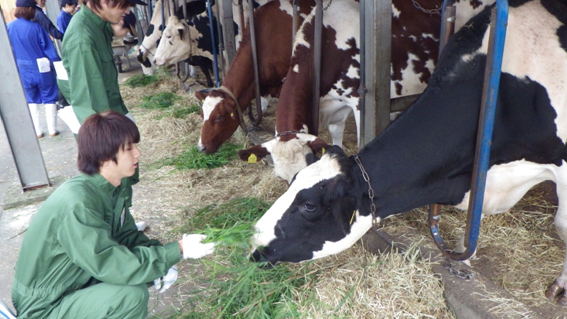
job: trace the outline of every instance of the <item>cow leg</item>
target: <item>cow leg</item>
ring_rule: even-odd
[[[567,249],[567,168],[564,168],[565,163],[557,169],[560,171],[556,180],[557,192],[559,200],[558,209],[554,220],[557,233],[563,239],[566,244]],[[564,259],[563,269],[560,275],[549,288],[546,293],[546,297],[551,300],[554,301],[557,295],[559,298],[558,303],[567,307],[567,253]]]
[[[210,68],[206,67],[208,66],[200,65],[200,67],[206,78],[207,82],[207,87],[214,87],[214,86],[210,73]]]

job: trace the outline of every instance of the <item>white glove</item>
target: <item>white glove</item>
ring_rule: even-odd
[[[183,249],[183,258],[186,259],[190,258],[197,259],[205,256],[209,254],[214,252],[215,243],[206,243],[204,244],[200,242],[205,239],[206,239],[206,235],[196,234],[184,234],[182,239]]]
[[[176,266],[172,266],[168,271],[166,275],[155,280],[154,281],[154,289],[159,290],[159,294],[164,292],[168,289],[174,284],[178,277],[178,269]]]

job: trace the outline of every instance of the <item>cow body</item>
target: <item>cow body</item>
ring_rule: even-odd
[[[337,147],[330,148],[320,160],[299,172],[286,193],[280,197],[256,225],[258,234],[254,236],[254,246],[261,247],[252,254],[258,260],[295,262],[323,257],[340,252],[355,243],[371,226],[369,187],[373,189],[377,220],[429,204],[450,204],[466,210],[469,196],[489,29],[490,11],[487,7],[451,38],[444,50],[434,73],[425,91],[410,107],[381,134],[359,152],[360,167],[354,157],[348,157]],[[567,78],[567,7],[559,0],[511,0],[507,32],[483,208],[483,214],[496,214],[509,210],[532,186],[549,179],[556,183],[559,202],[555,223],[560,237],[567,241],[567,92],[564,88]],[[565,269],[548,291],[548,297],[553,299],[567,284],[567,269]],[[361,166],[369,174],[370,182],[364,180]],[[567,304],[567,297],[564,292],[559,303]]]
[[[239,126],[239,119],[236,110],[238,104],[244,111],[255,95],[253,65],[249,27],[244,30],[243,39],[232,63],[223,81],[223,86],[233,94],[237,101],[224,91],[220,90],[211,90],[207,96],[200,93],[196,94],[199,99],[203,100],[203,125],[198,146],[200,150],[206,153],[214,153],[222,143],[229,139]],[[272,1],[256,9],[254,16],[256,27],[256,42],[259,70],[260,94],[265,95],[277,96],[282,85],[282,81],[289,67],[292,48],[292,8],[289,0]],[[300,19],[306,15],[314,4],[314,1],[301,1],[300,8]]]
[[[359,88],[360,82],[359,41],[359,8],[358,1],[344,1],[331,4],[324,13],[322,39],[322,44],[319,127],[323,128],[328,127],[334,145],[342,146],[343,134],[348,116],[353,112],[357,128],[357,136],[360,136]],[[316,150],[321,148],[322,142],[317,143],[318,149],[310,147],[314,137],[300,136],[294,133],[309,133],[313,128],[312,110],[313,82],[314,26],[315,11],[305,20],[297,35],[291,64],[276,107],[276,140],[239,152],[239,157],[244,161],[253,153],[258,159],[268,154],[272,155],[276,175],[289,182],[298,171],[307,165],[303,154],[309,152],[309,148]],[[392,19],[391,98],[417,94],[424,91],[437,60],[439,44],[440,16],[427,13],[415,7],[411,1],[394,0],[392,4],[393,15]],[[472,5],[464,0],[453,3],[457,7],[456,28],[460,28],[467,20],[494,0],[476,1]],[[440,8],[442,4],[441,0],[428,3],[431,8]],[[293,147],[286,144],[291,142],[297,145]]]

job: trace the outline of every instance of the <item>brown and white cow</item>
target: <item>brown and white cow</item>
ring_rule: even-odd
[[[237,129],[240,119],[236,110],[237,104],[245,111],[254,96],[254,81],[253,66],[249,27],[244,30],[244,35],[239,48],[222,84],[238,100],[236,101],[223,90],[213,90],[207,95],[197,91],[196,96],[203,101],[202,112],[204,121],[198,146],[200,150],[208,154],[216,152],[219,146],[230,138]],[[283,79],[288,71],[292,49],[292,7],[289,0],[271,1],[255,10],[254,16],[256,28],[256,39],[259,73],[260,90],[262,95],[277,96],[281,87]],[[301,21],[311,10],[315,2],[311,1],[301,1],[298,20]]]
[[[342,146],[344,128],[348,117],[353,111],[359,137],[360,124],[358,104],[359,100],[358,90],[360,69],[359,54],[359,1],[348,1],[334,2],[324,11],[323,20],[320,98],[320,127],[328,127],[334,145]],[[276,142],[271,141],[239,152],[239,157],[243,160],[247,160],[251,154],[260,159],[268,154],[272,155],[276,175],[284,179],[289,183],[295,174],[308,164],[303,154],[309,152],[309,146],[315,138],[307,134],[312,127],[311,110],[313,86],[314,11],[305,20],[297,35],[291,64],[276,107]],[[425,88],[437,60],[439,43],[439,33],[441,24],[440,15],[432,15],[419,9],[410,1],[394,0],[392,4],[393,14],[392,21],[391,94],[392,98],[421,93]],[[467,0],[455,3],[457,14],[455,28],[459,28],[472,16],[494,0],[476,1],[472,4]],[[299,148],[286,146],[289,141],[302,145],[301,152],[291,153]],[[428,2],[430,8],[440,8],[442,4],[441,0]],[[317,143],[318,149],[322,143]]]

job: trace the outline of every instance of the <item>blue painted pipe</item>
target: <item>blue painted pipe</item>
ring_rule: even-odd
[[[207,0],[207,9],[209,20],[211,37],[212,41],[212,50],[214,62],[213,68],[214,66],[215,82],[215,87],[218,88],[219,86],[218,62],[217,59],[216,44],[212,17],[213,17],[212,13],[210,0]]]
[[[483,106],[481,110],[479,122],[479,131],[477,135],[477,152],[478,156],[475,157],[475,166],[471,190],[471,195],[469,203],[469,212],[467,222],[468,227],[465,236],[466,239],[465,244],[467,248],[461,260],[467,259],[474,254],[477,246],[483,203],[486,179],[489,162],[495,110],[497,101],[504,47],[508,14],[508,0],[497,0],[496,5],[496,15],[495,28],[491,28],[491,35],[493,47],[488,49],[487,58],[487,63],[488,67],[485,77],[489,75],[488,85],[485,84],[483,92]]]

